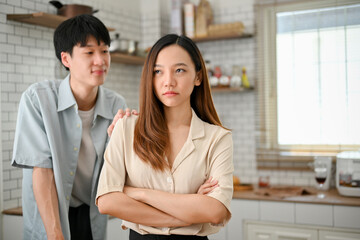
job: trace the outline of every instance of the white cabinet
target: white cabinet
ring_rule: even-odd
[[[3,232],[2,234],[0,230],[0,239],[7,240],[22,240],[23,238],[23,220],[22,216],[14,215],[4,215],[6,214],[2,215],[3,219]]]
[[[360,233],[355,233],[339,231],[332,231],[320,230],[319,233],[319,240],[359,240],[360,238]]]
[[[123,230],[121,227],[122,220],[121,220],[117,218],[110,218],[107,225],[107,233],[106,240],[128,240],[129,238],[129,230]]]
[[[333,212],[333,206],[331,205],[318,204],[296,203],[295,208],[295,216],[296,214],[295,222],[298,224],[304,224],[322,226],[326,226],[333,227],[333,221],[334,217]]]
[[[359,229],[360,229],[360,207],[342,206],[334,206],[334,227],[352,228]]]
[[[356,229],[331,228],[325,227],[320,227],[313,225],[287,224],[270,222],[256,221],[246,221],[244,227],[245,235],[245,239],[250,240],[360,240],[360,229],[354,230]]]
[[[234,199],[233,199],[231,205],[232,217],[226,228],[226,234],[222,234],[227,238],[215,238],[213,239],[232,240],[255,240],[259,239],[284,240],[299,240],[308,239],[331,240],[360,240],[360,207],[350,206],[342,206],[327,204],[297,203],[293,202]],[[264,223],[264,225],[258,224],[256,228],[246,224],[250,222]]]
[[[227,226],[225,226],[225,227],[221,229],[218,233],[214,234],[208,236],[209,240],[222,240],[227,239]]]
[[[271,221],[289,223],[295,223],[295,203],[284,202],[270,201],[260,201],[260,220],[267,221]]]
[[[273,224],[275,225],[262,223],[252,223],[246,224],[246,239],[253,240],[287,240],[291,239],[302,240],[317,240],[317,234],[318,236],[317,230],[313,229],[291,226],[291,227],[278,224]]]

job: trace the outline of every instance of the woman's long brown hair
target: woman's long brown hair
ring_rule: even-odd
[[[157,41],[151,49],[144,64],[140,85],[139,105],[140,113],[135,128],[135,133],[133,146],[136,154],[145,162],[150,164],[154,169],[162,171],[169,166],[165,158],[165,152],[168,147],[169,139],[168,130],[164,114],[163,105],[156,96],[153,82],[154,72],[154,68],[158,54],[164,48],[170,45],[177,44],[187,51],[195,65],[196,71],[201,81],[200,86],[195,86],[191,96],[191,106],[199,118],[206,122],[223,127],[218,116],[214,106],[207,74],[204,62],[200,52],[196,45],[192,40],[185,36],[179,36],[175,34],[168,34]]]

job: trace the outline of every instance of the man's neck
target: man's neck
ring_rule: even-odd
[[[74,86],[70,84],[71,85],[71,89],[77,103],[79,111],[80,110],[85,111],[89,110],[94,107],[94,106],[96,103],[98,91],[98,87],[89,88],[88,86]]]

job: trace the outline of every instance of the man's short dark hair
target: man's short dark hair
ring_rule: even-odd
[[[93,36],[98,42],[99,45],[102,40],[106,45],[110,46],[110,38],[109,33],[105,25],[97,18],[91,15],[83,14],[66,20],[59,25],[56,29],[54,33],[54,44],[56,56],[61,62],[61,52],[67,52],[72,56],[73,47],[79,44],[82,46],[86,46],[87,41],[90,36]],[[69,70],[66,66],[65,69]]]

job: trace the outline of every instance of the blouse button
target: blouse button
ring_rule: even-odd
[[[173,182],[171,177],[168,177],[167,180],[168,183],[172,183]]]

